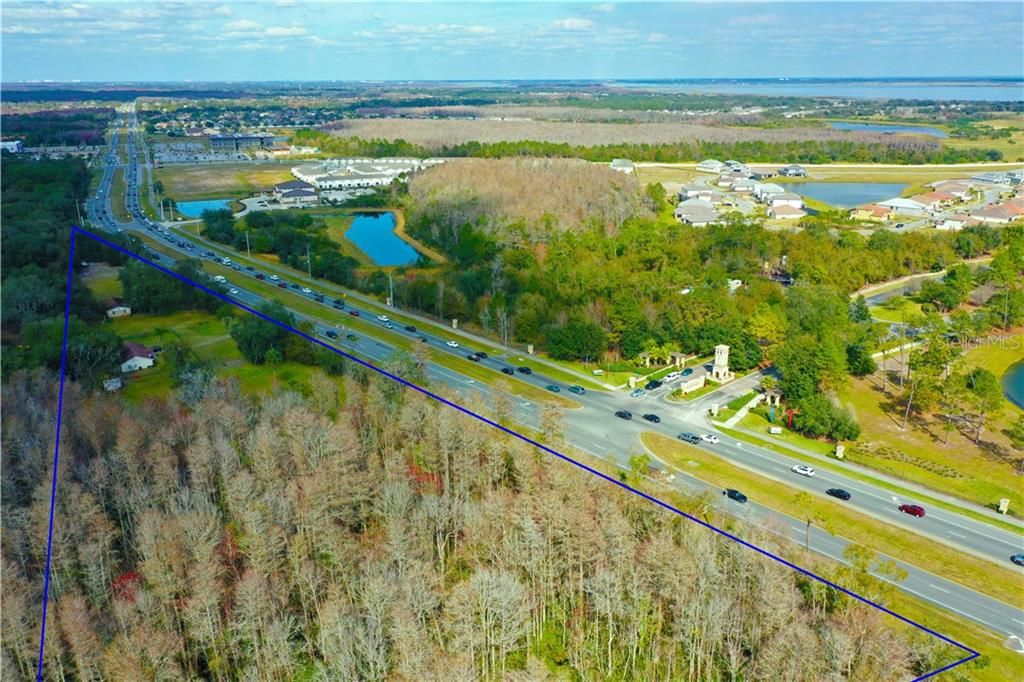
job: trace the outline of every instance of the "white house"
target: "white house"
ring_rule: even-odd
[[[802,208],[798,208],[787,204],[774,205],[768,209],[768,214],[770,218],[777,219],[793,220],[805,217],[807,214]]]
[[[625,159],[613,159],[610,164],[610,169],[627,174],[631,174],[635,172],[635,165],[631,160]]]
[[[120,367],[122,373],[129,373],[154,366],[155,356],[153,351],[145,346],[134,342],[126,342],[122,348],[122,362]]]
[[[722,172],[724,165],[722,162],[714,159],[707,159],[696,165],[696,170],[703,172],[718,174]]]
[[[779,175],[793,177],[803,177],[807,175],[806,170],[801,166],[797,164],[790,164],[780,168],[778,172]]]
[[[731,188],[732,184],[735,179],[732,175],[724,174],[719,176],[716,183],[718,187]]]
[[[1006,173],[1007,176],[1010,180],[1011,184],[1018,185],[1024,184],[1024,170],[1013,170]]]
[[[970,178],[973,180],[986,183],[1008,185],[1012,183],[1011,177],[1008,173],[986,172],[982,172],[974,175]]]
[[[105,313],[109,319],[113,319],[132,315],[131,308],[122,304],[118,304],[107,309]]]
[[[934,191],[951,195],[961,201],[971,198],[971,189],[970,185],[964,182],[952,181],[939,181],[932,185]]]
[[[803,201],[800,195],[790,192],[782,192],[784,193],[772,195],[769,200],[771,207],[774,208],[782,206],[787,206],[798,209],[803,208]]]
[[[877,205],[890,210],[898,214],[903,214],[917,216],[925,215],[927,210],[925,205],[911,199],[900,197],[896,197],[888,200],[877,202]]]
[[[734,192],[741,193],[748,193],[752,192],[757,184],[756,181],[746,178],[735,178],[731,184],[731,187]]]
[[[753,196],[758,202],[765,203],[773,196],[785,193],[786,191],[782,186],[772,183],[757,183],[752,192]]]
[[[12,141],[4,141],[0,142],[0,151],[12,153],[21,153],[24,151],[23,142],[20,140],[14,140]]]
[[[959,231],[968,225],[977,222],[969,216],[961,214],[956,214],[947,217],[936,223],[935,227],[940,230]]]

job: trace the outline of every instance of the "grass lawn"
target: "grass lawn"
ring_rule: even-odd
[[[111,298],[117,298],[122,296],[122,286],[118,278],[119,268],[102,263],[92,263],[81,276],[83,281],[97,300],[102,301]]]
[[[790,430],[784,425],[785,414],[777,410],[775,423],[770,422],[763,416],[755,412],[749,412],[740,422],[740,426],[763,434],[768,441],[777,441],[799,447],[824,455],[832,455],[835,451],[834,445],[825,441],[808,438]],[[774,426],[781,426],[783,430],[781,434],[774,435],[769,433],[769,429]]]
[[[720,384],[708,382],[704,387],[690,392],[684,395],[679,395],[679,389],[677,389],[671,393],[670,397],[674,400],[682,400],[687,401],[695,399],[708,394],[721,387]]]
[[[124,200],[126,193],[124,174],[124,170],[120,168],[114,171],[112,179],[111,199],[112,211],[116,219],[121,222],[128,222],[131,218]]]
[[[290,171],[291,164],[249,163],[232,164],[186,165],[171,165],[154,170],[154,179],[163,182],[165,195],[172,197],[177,201],[230,198],[245,198],[252,193],[268,189],[278,183],[292,179]]]
[[[812,495],[801,495],[797,489],[730,463],[726,460],[700,449],[659,434],[645,433],[640,436],[644,445],[662,460],[696,478],[721,488],[737,487],[757,502],[789,516],[801,519],[812,518],[814,524],[830,532],[912,564],[925,567],[931,572],[1010,604],[1018,603],[1022,579],[1016,571],[937,544],[933,541],[852,510],[840,501]]]
[[[344,235],[352,223],[354,217],[350,215],[324,215],[319,217],[326,223],[326,233],[328,237],[339,245],[341,254],[354,258],[363,266],[373,265],[372,261],[366,253],[361,250]]]
[[[982,138],[977,140],[948,138],[942,140],[943,145],[953,148],[972,148],[995,149],[1002,153],[1004,162],[1024,161],[1024,132],[1014,130],[1009,138]],[[1024,127],[1019,121],[1016,127]]]
[[[704,174],[691,169],[668,166],[650,166],[646,167],[636,167],[635,173],[639,181],[644,184],[659,183],[674,185],[671,189],[666,185],[666,190],[677,191],[679,187],[674,187],[676,184],[680,186],[687,184],[697,177],[708,177],[708,174]]]
[[[888,299],[883,305],[873,306],[869,306],[869,311],[872,317],[878,320],[895,323],[899,323],[911,318],[913,316],[922,314],[921,304],[905,296],[898,296]]]

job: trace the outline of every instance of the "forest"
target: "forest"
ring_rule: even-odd
[[[6,114],[0,117],[0,124],[5,138],[21,139],[26,147],[45,146],[64,146],[101,145],[105,143],[106,130],[114,113],[113,108],[90,108],[66,109],[20,114]]]
[[[243,398],[234,383],[214,382],[184,404],[178,395],[133,407],[70,383],[66,390],[43,679],[377,680],[608,679],[893,680],[913,677],[957,660],[957,651],[825,586],[470,419],[387,381],[350,366],[341,384],[317,375],[303,393],[277,391],[260,399]],[[6,375],[3,387],[3,678],[35,677],[57,385],[53,373],[37,370]],[[846,567],[805,555],[790,557],[872,599],[884,601],[894,588],[863,572],[877,561],[869,550],[858,548]],[[731,520],[710,496],[677,503],[776,553],[797,552],[767,531]],[[545,436],[560,443],[557,424]]]

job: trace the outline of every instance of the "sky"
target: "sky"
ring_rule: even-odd
[[[3,2],[0,6],[0,75],[5,83],[24,80],[90,81],[421,80],[697,78],[748,77],[1024,76],[1024,2],[782,2],[570,3],[536,2],[411,3],[299,2],[295,1],[235,2],[214,0],[206,2]]]

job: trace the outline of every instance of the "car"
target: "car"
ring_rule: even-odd
[[[671,372],[662,377],[662,381],[667,383],[673,381],[677,379],[681,376],[679,372]]]
[[[661,419],[658,415],[651,413],[643,414],[642,418],[647,421],[653,423],[660,423]]]
[[[1024,566],[1024,553],[1020,554],[1011,555],[1010,560],[1011,562],[1017,565]]]
[[[678,439],[691,444],[697,444],[701,442],[701,438],[696,434],[689,432],[683,432],[677,435]]]
[[[208,250],[204,252],[204,255],[208,257],[216,257],[216,254],[212,251]]]
[[[385,322],[382,326],[387,329],[392,329],[394,328],[393,324],[389,322]]]
[[[734,489],[727,489],[723,491],[723,495],[727,496],[730,499],[740,503],[746,503],[748,499],[746,495],[739,491]]]
[[[694,373],[692,368],[684,368],[680,374],[680,376],[685,377],[690,376]]]
[[[615,416],[625,420],[632,420],[632,414],[628,411],[624,410],[620,410],[615,412]]]
[[[311,294],[312,292],[312,290],[310,288],[306,287],[302,287],[301,291],[303,292],[301,293]]]
[[[337,308],[341,308],[345,307],[346,304],[344,300],[340,299],[334,299],[332,305]]]
[[[458,348],[459,347],[459,343],[453,340],[450,340],[446,342],[446,346],[453,348]]]
[[[409,332],[413,332],[413,333],[417,331],[416,327],[412,325],[406,325],[405,324],[404,329]]]
[[[479,358],[474,354],[469,354],[468,356],[467,354],[467,359],[473,362],[479,362]]]
[[[237,264],[233,264],[231,265],[232,269],[240,271],[242,267]]]
[[[230,294],[235,295],[239,293],[238,289],[236,288],[230,288],[229,291]]]
[[[298,284],[295,283],[291,283],[289,286],[294,289],[298,289],[300,288]]]
[[[826,494],[830,496],[835,497],[842,500],[848,500],[851,498],[851,494],[847,491],[843,489],[831,488],[826,490]]]
[[[380,315],[378,316],[377,317],[378,321],[385,322],[389,321],[389,317],[385,315]]]
[[[319,302],[323,302],[324,300],[324,295],[322,294],[316,294],[314,297],[315,301]]]
[[[646,390],[642,388],[637,388],[630,393],[630,397],[637,398],[641,397],[646,394]]]
[[[271,273],[270,278],[273,281],[277,281],[279,280],[279,276],[272,274]]]
[[[280,288],[287,288],[287,283],[283,282],[280,282],[276,285]]]
[[[338,337],[338,333],[332,330],[328,330],[324,332],[325,336],[331,339],[337,339]]]
[[[256,269],[252,266],[246,266],[246,270],[250,271],[254,271]]]
[[[903,504],[898,507],[898,510],[909,515],[920,518],[925,517],[925,509],[919,505],[911,504]]]
[[[502,367],[500,371],[504,374],[509,375],[513,375],[515,374],[515,370],[513,368],[509,367]]]
[[[528,367],[524,366],[519,366],[514,370],[521,374],[528,375],[532,374],[532,369]]]
[[[581,395],[585,394],[585,390],[582,386],[576,385],[572,385],[568,387],[568,391],[577,395]]]
[[[256,279],[260,280],[264,280],[266,279],[265,275],[261,273],[257,273],[255,276]]]
[[[428,338],[422,335],[418,337],[418,340],[423,343],[427,343],[428,342]]]
[[[560,392],[560,387],[556,385],[552,384],[550,384],[545,386],[545,389],[551,392],[557,393]]]
[[[354,334],[350,333],[345,336],[346,340],[353,341],[358,341],[358,336]]]
[[[901,229],[905,227],[905,223],[898,223],[893,227],[896,229]]]
[[[794,465],[791,469],[791,471],[800,475],[808,477],[813,477],[815,474],[815,469],[807,465],[797,464],[799,465]]]
[[[718,436],[713,434],[704,434],[700,437],[702,441],[711,444],[717,444],[720,442]]]
[[[352,316],[356,317],[360,317],[360,312],[357,310],[349,310],[349,314]]]
[[[656,389],[662,386],[662,382],[657,380],[651,380],[646,383],[645,388],[648,391]]]
[[[486,359],[488,358],[488,354],[486,352],[480,351],[475,352],[477,353],[473,353],[480,359]]]

